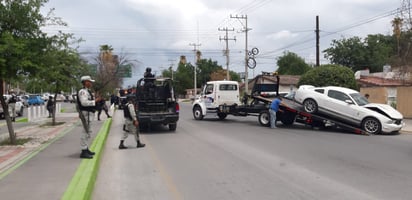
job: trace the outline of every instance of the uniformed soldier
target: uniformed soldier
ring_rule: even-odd
[[[15,104],[16,106],[17,99],[16,95],[13,90],[10,90],[11,97],[9,98],[7,104],[8,102],[8,106],[11,119],[14,123],[16,116]]]
[[[82,85],[83,83],[83,88],[78,91],[77,98],[77,103],[80,111],[79,115],[80,114],[84,117],[86,124],[83,124],[85,128],[81,136],[81,141],[80,143],[81,147],[81,151],[80,158],[86,158],[91,159],[95,153],[89,150],[88,145],[90,137],[91,139],[90,133],[91,135],[91,123],[94,119],[95,114],[95,100],[93,95],[90,89],[92,86],[92,82],[96,82],[89,76],[82,76],[81,79]]]
[[[123,135],[121,138],[120,142],[119,149],[127,149],[127,146],[124,145],[124,141],[128,136],[129,132],[133,134],[137,143],[137,148],[143,147],[146,145],[142,143],[141,144],[139,137],[139,132],[138,128],[139,124],[136,114],[136,112],[134,104],[134,97],[133,95],[129,95],[126,97],[127,103],[124,109],[123,108],[125,120],[126,130],[124,130]]]

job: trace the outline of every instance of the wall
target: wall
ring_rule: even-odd
[[[397,110],[403,114],[404,118],[412,118],[412,103],[410,102],[412,98],[412,88],[411,86],[407,87],[406,86],[404,87],[398,87],[397,90]]]
[[[370,96],[368,100],[373,103],[378,103],[387,104],[387,96],[388,98],[387,88],[385,87],[367,87],[365,88],[360,88],[360,93],[364,95],[367,94],[371,95]]]
[[[410,102],[412,98],[412,87],[410,86],[404,86],[400,87],[373,87],[361,88],[360,91],[361,94],[368,94],[370,95],[369,100],[370,102],[375,103],[390,104],[393,100],[396,104],[396,108],[404,117],[405,118],[412,118],[412,103]],[[392,97],[395,96],[397,97]]]

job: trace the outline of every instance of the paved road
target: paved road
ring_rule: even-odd
[[[116,113],[103,155],[93,195],[93,199],[213,199],[410,199],[412,195],[412,152],[412,134],[406,134],[386,136],[365,136],[341,132],[329,132],[309,129],[302,126],[295,126],[291,128],[281,128],[274,130],[260,126],[256,117],[229,117],[224,122],[209,118],[202,121],[193,120],[189,104],[181,103],[181,115],[176,132],[169,132],[166,127],[142,133],[142,139],[148,146],[142,149],[131,148],[126,150],[118,150],[122,121],[120,112]],[[131,136],[125,142],[131,147],[136,146]]]

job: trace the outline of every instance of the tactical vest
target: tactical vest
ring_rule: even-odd
[[[17,101],[17,97],[14,95],[12,95],[9,101],[9,103],[16,103]]]
[[[131,120],[133,120],[129,109],[129,104],[128,102],[125,106],[124,110],[123,108],[124,116],[125,118]]]
[[[82,111],[95,112],[95,108],[96,110],[95,106],[82,106],[80,101],[79,94],[80,89],[77,93],[77,103],[79,107],[80,110]],[[91,97],[90,101],[91,100],[94,100],[94,97],[90,91],[91,90],[87,90],[89,93]]]

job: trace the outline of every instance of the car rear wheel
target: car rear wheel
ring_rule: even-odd
[[[368,133],[369,134],[379,134],[381,131],[381,125],[379,121],[375,118],[373,118],[369,117],[371,118],[366,118],[362,123],[362,129]]]
[[[203,115],[202,110],[200,107],[201,106],[195,106],[193,109],[193,115],[196,120],[201,120],[203,119]]]
[[[303,103],[304,110],[307,112],[312,114],[317,112],[318,110],[318,106],[315,100],[311,99],[306,99]]]

